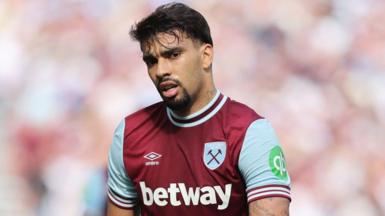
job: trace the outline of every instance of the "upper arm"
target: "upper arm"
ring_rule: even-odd
[[[275,197],[280,197],[289,201],[291,199],[290,194],[290,178],[286,168],[284,156],[277,137],[274,130],[269,122],[265,119],[260,119],[253,122],[249,127],[246,132],[239,158],[238,165],[240,172],[245,182],[246,186],[247,199],[249,203],[266,198]]]
[[[266,198],[253,201],[249,204],[249,215],[252,216],[289,216],[289,200],[285,198],[277,197],[272,197],[270,198]]]
[[[137,195],[134,185],[130,178],[127,174],[125,168],[123,160],[123,141],[125,124],[124,119],[119,125],[115,131],[112,144],[110,148],[108,163],[108,179],[107,183],[108,187],[108,196],[110,201],[117,206],[123,209],[132,209],[136,205]]]
[[[112,203],[111,200],[109,200],[107,206],[107,216],[134,216],[134,211],[131,209],[124,209],[117,206]]]

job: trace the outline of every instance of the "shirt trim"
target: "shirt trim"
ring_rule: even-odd
[[[222,95],[218,90],[216,94],[214,97],[208,104],[198,111],[190,115],[185,117],[179,116],[172,111],[172,110],[167,107],[167,115],[169,119],[175,126],[182,127],[191,127],[196,126],[205,122],[208,120],[218,112],[222,107],[225,103],[227,99],[227,96]]]
[[[134,200],[132,200],[126,199],[128,200],[123,199],[116,194],[111,190],[109,189],[107,192],[108,197],[111,201],[113,203],[119,207],[122,208],[129,209],[133,208],[136,204]]]
[[[291,200],[291,198],[290,187],[289,187],[285,185],[265,185],[267,186],[256,187],[251,189],[247,189],[247,198],[249,203],[252,201],[264,198],[271,197],[284,197],[290,200]]]

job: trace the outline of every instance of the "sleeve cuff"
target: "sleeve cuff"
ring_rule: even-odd
[[[281,197],[289,199],[291,201],[290,187],[289,187],[285,185],[265,185],[267,186],[263,186],[251,188],[246,191],[248,203],[257,200],[270,197]]]
[[[107,193],[108,195],[109,200],[114,204],[120,208],[127,209],[132,209],[135,207],[136,203],[136,199],[125,198],[121,196],[120,196],[113,191],[109,188]]]

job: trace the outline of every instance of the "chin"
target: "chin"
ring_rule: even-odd
[[[191,101],[190,96],[186,94],[187,95],[183,97],[178,99],[179,98],[173,97],[175,98],[166,99],[168,98],[163,98],[163,99],[167,106],[168,107],[173,110],[179,111],[187,109],[190,105]]]

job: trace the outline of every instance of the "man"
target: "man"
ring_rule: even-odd
[[[215,87],[212,75],[213,45],[208,24],[200,13],[180,3],[171,3],[159,7],[154,12],[134,26],[130,35],[139,42],[149,74],[161,96],[163,101],[143,109],[125,118],[116,129],[109,157],[108,202],[108,216],[125,216],[134,215],[134,209],[139,210],[141,215],[231,215],[289,215],[290,189],[290,179],[287,172],[282,151],[275,134],[269,122],[244,105],[234,101],[220,93]]]

